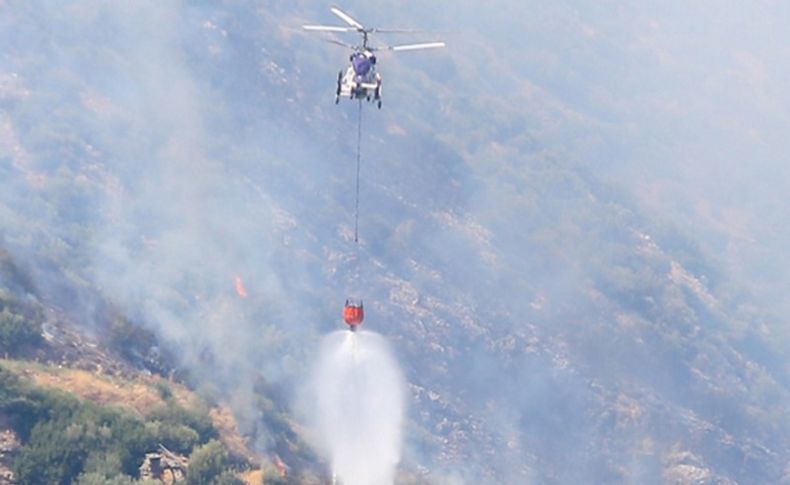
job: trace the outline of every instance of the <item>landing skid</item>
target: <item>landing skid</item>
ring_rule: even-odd
[[[338,74],[337,81],[336,91],[335,104],[338,104],[339,102],[341,90],[342,77],[343,73],[341,70]]]

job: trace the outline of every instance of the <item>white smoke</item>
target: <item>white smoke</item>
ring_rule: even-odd
[[[381,485],[393,483],[397,464],[400,460],[401,444],[401,430],[404,407],[404,382],[399,368],[384,338],[378,334],[367,331],[356,332],[338,331],[325,336],[311,380],[310,396],[314,399],[313,408],[309,410],[317,435],[316,440],[320,450],[329,461],[339,482],[344,485]]]

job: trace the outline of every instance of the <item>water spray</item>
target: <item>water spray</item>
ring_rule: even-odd
[[[379,334],[368,331],[336,331],[326,336],[322,343],[311,383],[311,393],[314,400],[310,413],[313,419],[319,448],[330,463],[336,483],[344,485],[384,485],[393,483],[401,451],[401,432],[405,402],[404,381],[398,365],[385,339]]]

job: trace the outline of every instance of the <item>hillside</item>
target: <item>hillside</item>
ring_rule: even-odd
[[[98,347],[62,345],[44,360],[65,359],[74,370],[31,375],[35,383],[70,388],[84,398],[127,402],[134,414],[162,379],[183,383],[208,401],[226,402],[252,454],[280,458],[306,481],[326,470],[309,448],[300,399],[322,335],[341,327],[340,305],[351,294],[363,294],[369,327],[391,341],[409,385],[402,474],[432,483],[788,483],[787,295],[787,137],[787,51],[778,34],[790,16],[786,7],[763,1],[748,8],[709,3],[637,7],[506,1],[425,5],[415,2],[351,2],[343,7],[371,23],[443,31],[448,50],[380,57],[386,90],[383,110],[363,109],[360,250],[352,243],[357,105],[333,102],[333,82],[348,53],[297,31],[301,23],[331,21],[322,4],[238,1],[112,6],[90,0],[55,10],[13,1],[0,3],[0,205],[1,289],[15,315],[38,316],[40,331],[13,334],[32,346],[62,338],[96,340]],[[53,320],[73,323],[74,334],[52,331]],[[97,371],[106,378],[79,384]]]
[[[104,339],[97,340],[78,331],[65,320],[50,319],[43,326],[42,339],[22,347],[3,344],[3,352],[17,357],[0,360],[0,418],[3,439],[0,473],[5,483],[70,483],[76,478],[78,483],[124,483],[119,472],[136,477],[139,470],[150,466],[149,477],[165,480],[183,478],[193,481],[202,473],[206,480],[223,467],[229,470],[222,483],[234,483],[229,477],[251,478],[243,483],[276,483],[286,468],[278,454],[262,455],[252,450],[247,438],[240,435],[234,416],[218,395],[211,404],[184,385],[136,367],[108,348]],[[36,325],[37,313],[7,297],[2,300],[4,314],[25,315],[31,325]],[[163,465],[192,467],[196,470],[159,471],[147,461],[159,456]],[[201,445],[217,457],[215,464],[201,472]],[[12,321],[4,318],[0,323],[0,332],[7,335]],[[101,439],[92,435],[99,425]],[[144,429],[141,443],[139,433]]]

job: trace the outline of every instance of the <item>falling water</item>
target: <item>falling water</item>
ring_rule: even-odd
[[[363,331],[356,332],[338,331],[327,335],[323,341],[313,376],[311,393],[315,400],[311,411],[320,448],[330,462],[334,474],[342,485],[381,485],[393,483],[396,467],[400,459],[402,425],[404,406],[404,383],[401,373],[385,339],[375,332]]]

